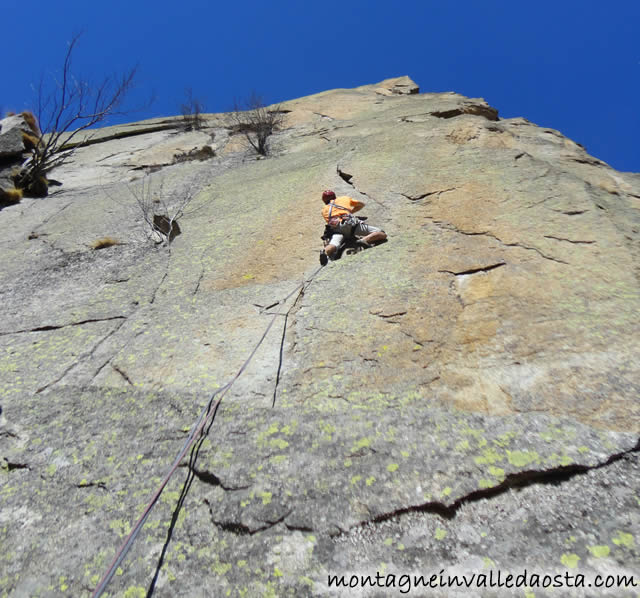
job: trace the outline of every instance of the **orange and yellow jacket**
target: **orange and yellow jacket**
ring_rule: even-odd
[[[364,207],[365,203],[347,196],[341,196],[331,201],[322,208],[322,214],[326,222],[329,223],[330,217],[332,220],[336,217],[340,218],[344,215],[356,212]]]

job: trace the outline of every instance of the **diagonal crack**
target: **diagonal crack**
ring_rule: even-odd
[[[354,175],[349,174],[342,170],[338,164],[336,170],[338,175],[355,190],[360,194],[370,199],[382,207],[388,209],[386,205],[382,202],[376,199],[364,192],[357,188],[355,184],[351,182],[354,176]]]
[[[123,320],[101,339],[88,351],[79,356],[77,360],[64,370],[60,376],[54,380],[37,389],[34,394],[38,394],[61,381],[69,372],[85,359],[90,358],[101,345],[117,332],[118,332],[127,320],[126,316]]]
[[[129,385],[134,386],[134,385],[127,373],[125,372],[116,365],[111,364],[112,369],[118,373]]]
[[[160,288],[168,276],[168,265],[167,263],[167,268],[162,278],[159,283],[156,287],[153,292],[150,300],[149,303],[152,304],[155,302],[156,296]]]

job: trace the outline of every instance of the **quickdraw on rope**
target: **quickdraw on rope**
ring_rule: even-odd
[[[214,391],[196,421],[184,445],[165,476],[127,537],[120,546],[111,565],[93,592],[92,598],[99,598],[105,590],[110,581],[132,546],[151,511],[157,502],[162,492],[179,466],[182,460],[197,438],[203,438],[208,431],[220,404],[225,395],[235,382],[242,374],[265,339],[280,313],[275,313],[255,347],[230,382]],[[298,296],[285,315],[285,321],[280,350],[277,378],[279,380],[281,366],[284,337],[286,330],[287,317],[299,298],[311,283],[322,267],[312,273],[310,277],[301,283],[283,299],[269,306],[265,310],[285,303],[298,291]],[[190,471],[196,466],[192,456],[189,466]],[[210,426],[203,432],[208,421]],[[273,400],[275,405],[275,391]]]

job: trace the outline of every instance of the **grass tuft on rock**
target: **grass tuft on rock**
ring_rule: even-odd
[[[104,237],[94,241],[91,245],[92,249],[96,250],[102,249],[123,244],[118,240],[111,237]]]
[[[6,190],[0,189],[0,202],[7,204],[14,204],[20,202],[23,197],[23,191],[20,189],[13,188]]]

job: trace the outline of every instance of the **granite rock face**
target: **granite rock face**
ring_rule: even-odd
[[[0,326],[0,543],[0,593],[18,596],[89,595],[175,458],[212,393],[234,378],[271,323],[270,331],[223,400],[193,467],[194,481],[177,509],[187,470],[185,458],[108,589],[109,595],[144,596],[157,572],[153,596],[403,596],[402,575],[520,573],[559,575],[634,575],[640,584],[640,437],[639,290],[640,175],[617,172],[559,133],[519,118],[503,119],[485,101],[448,93],[422,93],[407,76],[349,90],[333,90],[284,103],[287,126],[273,135],[271,157],[259,160],[244,147],[226,115],[207,115],[203,130],[184,132],[177,117],[104,129],[52,175],[63,184],[45,200],[25,200],[0,212],[3,316]],[[389,233],[389,242],[319,268],[321,191],[328,188],[364,201],[369,222]],[[178,236],[167,247],[150,243],[140,205],[146,201],[174,212],[188,199]],[[329,576],[377,575],[383,586],[336,587]],[[459,596],[514,595],[512,588],[456,588]],[[607,596],[586,587],[554,590],[554,596]],[[452,596],[451,588],[416,588],[409,595]],[[638,589],[613,586],[608,596],[636,596]],[[546,595],[530,581],[519,595]]]

